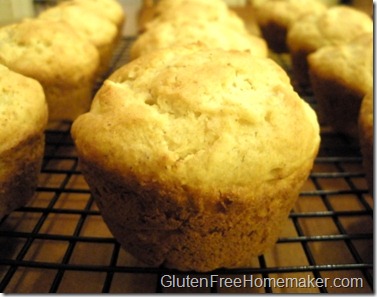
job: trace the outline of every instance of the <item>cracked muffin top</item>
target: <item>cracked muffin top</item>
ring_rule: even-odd
[[[78,35],[88,40],[100,50],[101,48],[113,43],[118,33],[116,25],[107,19],[100,16],[96,13],[82,5],[78,3],[67,1],[69,2],[63,2],[56,6],[51,7],[41,12],[38,17],[42,19],[56,21],[61,21],[72,27]]]
[[[226,50],[239,50],[246,51],[260,57],[268,57],[268,48],[265,40],[257,36],[249,34],[246,29],[242,30],[236,30],[221,22],[201,20],[199,19],[195,21],[184,19],[174,19],[167,21],[157,19],[149,24],[152,25],[142,34],[137,39],[132,46],[130,53],[132,60],[140,56],[157,50],[169,48],[176,45],[182,46],[188,44],[198,42],[210,48],[218,48]]]
[[[99,63],[99,56],[95,47],[88,41],[82,38],[70,27],[60,22],[48,20],[36,19],[26,19],[21,22],[5,26],[0,29],[0,63],[19,73],[37,80],[41,83],[49,83],[57,86],[76,85],[92,79]]]
[[[186,46],[180,46],[146,55],[122,67],[109,77],[95,96],[90,112],[79,117],[73,124],[72,133],[79,155],[89,162],[123,175],[136,176],[142,183],[160,181],[167,183],[191,186],[219,191],[254,187],[256,191],[262,186],[289,176],[301,168],[311,164],[319,146],[319,127],[314,111],[295,92],[286,73],[272,60],[265,58],[257,58],[248,53],[204,48],[199,43]]]
[[[193,21],[198,20],[214,21],[223,23],[236,30],[245,30],[245,25],[243,21],[235,12],[231,10],[225,2],[221,0],[213,0],[209,1],[197,0],[161,0],[156,4],[153,19],[168,21],[179,18]],[[153,20],[150,25],[147,25],[147,27],[153,26]]]
[[[348,42],[360,35],[373,32],[373,22],[369,15],[354,8],[344,5],[338,5],[327,9],[324,13],[317,15],[306,15],[298,21],[293,24],[288,33],[287,42],[289,48],[293,51],[298,51],[302,50],[308,52],[312,52],[322,47],[329,45],[337,45]]]

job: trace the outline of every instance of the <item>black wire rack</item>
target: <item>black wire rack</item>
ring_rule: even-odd
[[[272,250],[256,258],[253,266],[237,269],[221,269],[207,273],[181,272],[161,267],[148,267],[125,252],[114,239],[104,223],[81,173],[73,143],[70,134],[70,123],[63,122],[50,125],[46,132],[46,150],[38,188],[35,196],[29,205],[15,211],[0,222],[0,292],[9,293],[140,293],[166,292],[235,293],[241,292],[256,293],[264,292],[309,293],[323,292],[336,293],[373,293],[373,199],[368,192],[358,145],[335,133],[323,123],[321,132],[322,144],[312,172],[304,187],[298,200],[277,243]],[[183,278],[215,279],[211,286],[182,288],[162,282],[164,276]],[[128,61],[128,51],[133,38],[123,38],[115,53],[110,73]],[[330,279],[326,286],[311,282],[294,286],[280,286],[270,281],[262,284],[260,280],[294,279],[305,279],[317,280]],[[230,279],[252,277],[260,281],[237,288],[224,286],[218,280],[225,277]],[[280,64],[289,72],[289,57],[275,56]],[[315,107],[315,102],[309,90],[301,91],[302,96]]]

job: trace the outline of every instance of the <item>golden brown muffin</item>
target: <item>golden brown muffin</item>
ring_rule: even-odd
[[[1,129],[0,138],[0,219],[14,210],[25,205],[32,197],[37,186],[38,176],[40,171],[44,148],[44,131],[47,121],[47,106],[42,86],[36,81],[9,70],[6,66],[0,65],[0,125]]]
[[[288,33],[287,39],[287,43],[292,59],[292,68],[295,79],[299,85],[309,85],[309,81],[307,56],[324,46],[331,45],[338,45],[349,42],[359,35],[373,32],[373,23],[371,18],[366,14],[350,7],[338,5],[327,9],[326,12],[320,15],[308,15],[293,24]]]
[[[160,49],[164,49],[176,45],[182,45],[199,42],[210,48],[219,48],[227,50],[234,50],[247,51],[256,56],[263,57],[267,57],[268,53],[267,43],[262,38],[249,34],[246,29],[242,30],[236,30],[223,23],[215,21],[178,19],[178,18],[168,21],[164,21],[157,19],[149,23],[148,29],[138,37],[131,47],[130,54],[131,60],[143,55]]]
[[[371,91],[367,93],[365,97],[363,98],[360,110],[358,123],[359,127],[359,135],[361,151],[363,159],[363,165],[365,172],[368,185],[369,191],[373,196],[374,182],[374,176],[373,172],[374,164],[374,159],[373,155],[374,149],[374,126],[373,122],[374,120],[374,116],[373,99],[374,101],[373,88]]]
[[[266,58],[258,58],[244,52],[205,48],[192,45],[162,50],[139,58],[113,73],[96,95],[90,112],[78,118],[73,124],[72,134],[79,156],[82,170],[105,220],[113,234],[126,250],[150,265],[161,265],[182,270],[208,271],[220,267],[242,267],[250,265],[255,256],[264,252],[276,242],[280,230],[298,196],[301,187],[311,170],[319,145],[319,129],[315,113],[293,90],[287,75],[275,62]]]
[[[126,18],[125,12],[119,1],[115,0],[72,0],[70,1],[76,4],[81,5],[85,8],[107,19],[116,25],[118,31],[118,35],[121,35]]]
[[[100,57],[99,75],[103,75],[108,70],[110,63],[118,38],[118,34],[117,27],[110,21],[87,9],[80,5],[75,4],[74,2],[68,1],[47,9],[40,14],[38,18],[43,19],[57,21],[61,21],[67,24],[73,28],[75,32],[92,43],[98,50]]]
[[[312,54],[308,56],[310,78],[314,96],[318,103],[318,109],[324,119],[337,131],[355,139],[358,137],[358,129],[357,125],[360,107],[362,99],[373,86],[373,33],[367,33],[346,44],[335,46],[330,46],[324,47]]]
[[[286,39],[287,33],[291,25],[305,15],[309,14],[312,15],[323,13],[328,7],[318,0],[269,0],[258,6],[255,11],[257,21],[262,33],[268,44],[270,49],[278,53],[282,53],[289,52],[286,43]]]
[[[12,70],[39,81],[43,87],[49,108],[49,120],[72,120],[89,109],[92,98],[92,91],[96,73],[99,63],[99,58],[97,50],[91,43],[77,35],[72,28],[60,22],[38,19],[31,19],[0,28],[0,63],[6,66]]]

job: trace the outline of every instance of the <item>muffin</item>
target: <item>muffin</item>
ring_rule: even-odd
[[[247,0],[247,5],[251,6],[253,8],[257,8],[263,4],[271,0]],[[329,7],[330,6],[338,5],[341,2],[338,0],[317,0],[322,3]]]
[[[242,19],[243,22],[246,29],[250,34],[258,36],[262,36],[262,34],[259,26],[256,19],[255,12],[255,11],[250,4],[249,6],[248,3],[244,3],[246,4],[242,6],[238,5],[230,6],[229,9],[234,12],[235,12],[238,17]]]
[[[130,54],[131,60],[143,55],[157,50],[171,47],[175,45],[184,45],[199,42],[208,47],[215,48],[219,48],[227,50],[234,50],[247,51],[256,56],[267,57],[268,53],[267,43],[261,38],[250,34],[245,30],[235,30],[223,23],[215,21],[197,20],[175,19],[168,21],[162,21],[157,19],[150,23],[147,30],[137,38],[131,47]]]
[[[44,150],[44,131],[47,121],[47,106],[42,87],[38,82],[33,79],[23,76],[8,69],[8,68],[0,64],[0,125],[1,129],[0,138],[0,218],[1,218],[18,208],[26,205],[33,196],[36,188]]]
[[[103,17],[112,22],[116,26],[118,31],[118,35],[121,35],[126,18],[124,10],[120,3],[116,0],[69,0],[78,5],[82,5],[86,9],[91,11]]]
[[[269,1],[270,0],[247,0],[247,5],[248,5],[253,8],[255,9],[258,8],[265,3]]]
[[[374,122],[373,99],[373,88],[371,91],[367,93],[365,97],[363,98],[360,110],[358,123],[359,127],[359,134],[360,144],[363,161],[363,165],[367,180],[369,191],[373,196],[374,182],[373,174],[374,160],[373,154],[374,132],[374,127],[373,120]]]
[[[169,21],[177,18],[187,20],[201,20],[221,22],[236,30],[245,30],[245,25],[242,19],[233,11],[229,9],[226,3],[222,0],[203,1],[201,0],[159,0],[154,8],[154,14],[152,19],[157,18],[163,21]]]
[[[98,71],[98,75],[104,75],[109,67],[113,53],[115,49],[118,38],[118,33],[117,28],[114,24],[88,9],[80,5],[75,4],[74,2],[68,1],[47,9],[41,13],[38,17],[42,19],[57,21],[61,21],[70,26],[82,37],[91,42],[98,50],[100,58],[100,63]]]
[[[263,36],[266,40],[270,49],[275,52],[280,53],[284,53],[289,52],[286,43],[286,39],[287,33],[291,25],[301,17],[308,14],[313,15],[322,13],[328,8],[323,3],[317,0],[307,0],[303,1],[291,0],[269,0],[258,6],[255,11],[257,22],[261,30]]]
[[[191,4],[195,4],[200,6],[203,5],[208,8],[227,9],[228,9],[228,7],[226,1],[220,0],[212,0],[208,1],[198,0],[160,0],[156,1],[159,12],[164,12],[170,10],[175,10],[183,5],[187,4],[187,3]]]
[[[77,35],[72,28],[60,22],[38,19],[30,19],[0,28],[0,63],[14,71],[37,80],[43,87],[49,109],[49,117],[50,121],[61,120],[73,121],[79,114],[88,111],[92,98],[92,91],[96,73],[99,63],[99,58],[97,50],[91,43]]]
[[[299,85],[307,86],[310,82],[308,72],[307,56],[324,46],[331,45],[339,45],[349,42],[359,35],[373,32],[373,23],[371,18],[366,14],[353,8],[339,5],[327,9],[326,12],[320,15],[308,15],[293,24],[288,32],[287,43],[292,60],[292,67],[294,78]]]
[[[342,133],[352,138],[357,139],[358,135],[358,119],[359,111],[362,99],[369,90],[373,88],[373,33],[367,33],[356,38],[352,41],[346,44],[335,46],[330,46],[324,47],[314,53],[309,55],[308,60],[310,77],[313,93],[318,105],[318,111],[326,122],[332,126],[337,132]]]
[[[276,242],[280,228],[287,217],[312,167],[320,142],[318,125],[315,113],[294,91],[286,74],[275,62],[266,58],[257,58],[246,52],[211,49],[197,45],[190,45],[158,51],[141,57],[122,67],[109,77],[95,96],[90,112],[79,117],[73,124],[71,132],[77,149],[82,171],[97,202],[104,220],[115,237],[127,251],[150,265],[160,265],[181,270],[207,271],[221,267],[242,267],[250,265],[255,257],[268,249]]]

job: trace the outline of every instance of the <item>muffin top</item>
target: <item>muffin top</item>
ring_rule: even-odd
[[[122,26],[125,20],[125,13],[120,3],[116,0],[70,0],[78,5],[82,5],[84,8],[89,10],[109,20],[113,23],[119,28]]]
[[[56,6],[47,9],[39,14],[38,18],[64,22],[72,27],[77,33],[91,42],[98,48],[108,45],[113,43],[117,36],[118,32],[115,24],[97,14],[81,5],[69,1],[67,2],[63,2]]]
[[[151,22],[147,30],[142,34],[138,38],[132,46],[131,51],[131,59],[135,58],[155,50],[168,48],[175,45],[184,45],[200,41],[205,46],[213,48],[219,48],[227,50],[234,50],[247,51],[256,56],[267,57],[268,53],[267,43],[261,38],[250,34],[245,30],[236,30],[223,23],[216,21],[179,19],[177,18],[169,21],[164,21],[157,19]]]
[[[324,78],[322,79],[336,80],[341,82],[345,85],[358,92],[362,98],[373,86],[373,45],[374,45],[372,33],[366,33],[357,37],[350,42],[340,45],[326,46],[309,55],[308,60],[310,72],[315,72],[317,76]]]
[[[169,9],[174,9],[188,3],[191,4],[204,5],[208,7],[223,8],[227,7],[227,3],[222,0],[159,0],[157,3],[158,7],[162,10],[160,11],[165,11]]]
[[[99,55],[97,49],[89,42],[76,34],[71,27],[59,22],[49,20],[33,19],[28,19],[21,22],[13,24],[0,28],[0,63],[5,65],[11,69],[24,75],[35,79],[42,83],[52,83],[58,85],[76,84],[88,79],[92,79],[94,71],[98,68],[99,62]]]
[[[41,85],[35,80],[24,76],[10,70],[6,67],[0,64],[0,125],[1,129],[0,138],[0,153],[7,151],[31,135],[43,131],[47,122],[47,106],[44,93]]]
[[[268,0],[257,6],[256,13],[257,19],[259,24],[265,25],[271,22],[279,25],[285,28],[289,28],[293,23],[301,17],[308,14],[319,14],[324,12],[328,8],[323,3],[317,0],[299,0],[301,1],[293,0]]]
[[[292,50],[295,51],[303,50],[308,52],[312,52],[326,45],[337,45],[351,41],[353,39],[359,35],[373,32],[373,23],[371,18],[365,13],[351,7],[339,5],[327,9],[323,14],[315,15],[307,15],[296,22],[292,25],[288,33],[287,40],[288,47]]]
[[[162,21],[168,21],[176,19],[193,20],[199,20],[214,21],[223,23],[232,28],[238,30],[245,30],[245,25],[243,21],[235,12],[231,11],[223,0],[213,0],[209,1],[197,0],[159,0],[155,8],[154,18],[157,18]],[[148,29],[150,26],[146,25]]]
[[[319,144],[319,128],[315,113],[294,91],[284,70],[270,59],[253,57],[249,53],[206,48],[199,45],[190,45],[163,50],[141,57],[119,69],[108,78],[95,96],[90,112],[79,117],[73,124],[72,134],[80,157],[88,162],[117,173],[121,176],[136,176],[141,183],[161,182],[180,187],[197,187],[210,191],[236,191],[253,187],[256,191],[264,186],[292,175],[312,162],[317,152]]]

